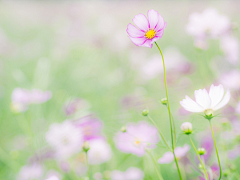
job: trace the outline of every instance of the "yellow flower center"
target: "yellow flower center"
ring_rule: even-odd
[[[145,35],[145,36],[147,39],[151,39],[155,37],[156,31],[155,31],[151,29],[147,31]]]
[[[138,140],[136,140],[132,143],[137,146],[139,146],[141,143],[141,141],[137,139]]]

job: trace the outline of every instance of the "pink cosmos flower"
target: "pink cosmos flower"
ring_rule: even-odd
[[[138,124],[132,123],[127,124],[127,132],[123,133],[124,132],[119,132],[115,135],[114,140],[117,148],[121,151],[126,153],[130,153],[134,154],[138,156],[142,156],[145,154],[145,150],[147,149],[151,149],[155,148],[157,143],[159,142],[158,131],[154,126],[150,125],[146,122],[142,121],[137,123]]]
[[[186,144],[182,147],[179,147],[175,148],[175,152],[174,150],[176,157],[177,158],[179,158],[177,159],[184,157],[190,149],[190,146]],[[166,152],[162,157],[158,159],[158,163],[161,164],[168,164],[174,161],[174,156],[172,152]]]
[[[149,10],[148,13],[148,20],[145,15],[141,14],[136,15],[133,19],[133,21],[138,28],[137,28],[130,23],[127,27],[127,30],[126,30],[129,36],[129,37],[134,44],[138,46],[142,46],[152,48],[154,42],[161,38],[162,37],[167,24],[164,20],[163,18],[157,11],[153,10]]]
[[[226,73],[223,73],[219,79],[219,82],[225,86],[226,87],[233,90],[237,90],[240,89],[240,71],[236,69],[235,69],[233,70],[232,70]]]
[[[124,180],[122,179],[127,180],[143,180],[144,176],[144,172],[141,170],[135,167],[131,167],[129,168],[124,172],[117,170],[112,171],[111,174],[111,179],[114,180]]]
[[[74,120],[74,125],[79,129],[81,130],[84,136],[84,141],[93,139],[102,138],[102,134],[103,122],[97,118],[91,115],[89,115],[81,118],[75,121]]]

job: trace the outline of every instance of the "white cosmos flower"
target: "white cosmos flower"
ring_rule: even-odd
[[[195,90],[195,101],[194,101],[190,98],[187,96],[181,101],[180,102],[184,109],[191,112],[205,112],[206,115],[211,115],[213,111],[215,111],[221,108],[226,105],[229,101],[231,96],[229,91],[228,89],[224,97],[224,89],[222,85],[221,84],[217,86],[211,85],[209,93],[208,93],[206,89],[203,89]]]
[[[49,144],[49,145],[53,147],[56,152],[56,157],[62,159],[68,158],[69,157],[75,153],[80,152],[82,148],[83,142],[83,135],[82,131],[74,126],[70,121],[67,120],[61,123],[55,123],[50,126],[49,130],[46,134],[46,140]]]

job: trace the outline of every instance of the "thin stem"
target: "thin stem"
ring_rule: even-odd
[[[148,115],[147,117],[149,118],[149,119],[154,125],[158,130],[161,136],[161,137],[166,145],[171,152],[172,150],[169,146],[167,142],[162,133],[153,119]]]
[[[204,164],[201,159],[197,150],[189,134],[189,138],[192,145],[197,155],[200,162],[203,167],[204,172],[207,179],[208,180],[209,180],[208,175],[205,168]]]
[[[150,151],[147,151],[151,158],[154,163],[155,169],[157,173],[159,180],[163,180],[163,178],[161,174],[158,169],[158,165],[156,161]]]
[[[169,114],[170,125],[171,133],[172,145],[174,157],[175,162],[177,167],[180,180],[182,180],[180,169],[178,164],[176,156],[174,151],[175,147],[174,146],[173,129],[171,114],[169,102],[168,93],[167,87],[166,76],[166,72],[164,58],[161,50],[157,43],[155,42],[156,45],[159,50],[160,53],[162,57],[163,66],[164,74],[164,79],[165,87],[167,102],[167,106]]]
[[[88,161],[87,152],[86,153],[86,161],[88,168],[88,176],[89,180],[90,180],[90,166]]]
[[[174,131],[174,150],[176,146],[176,131],[174,119],[171,113],[172,119],[172,120]]]
[[[210,125],[211,129],[214,142],[215,147],[218,160],[220,170],[220,174],[219,179],[220,180],[222,176],[222,170],[219,156],[217,147],[215,138],[213,130],[211,123],[211,120],[209,120]]]

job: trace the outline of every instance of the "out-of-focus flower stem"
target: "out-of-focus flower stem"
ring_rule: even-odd
[[[156,161],[153,156],[149,150],[147,150],[147,151],[151,158],[154,163],[155,169],[157,173],[159,180],[164,180],[161,174],[158,169],[158,165]]]
[[[147,116],[149,119],[154,125],[158,130],[160,134],[161,137],[166,145],[171,152],[172,150],[169,146],[167,142],[162,133],[153,119],[148,115]]]
[[[166,72],[164,59],[163,54],[160,48],[156,42],[155,43],[156,45],[159,50],[160,53],[162,57],[163,66],[164,74],[165,89],[166,93],[167,102],[167,106],[169,114],[170,126],[171,132],[172,146],[173,150],[174,158],[178,171],[180,180],[182,180],[182,178],[180,170],[176,156],[174,150],[175,149],[174,144],[174,139],[173,134],[174,134],[173,130],[172,117],[170,109],[168,94],[167,86],[166,77]]]
[[[205,166],[201,159],[197,150],[189,134],[189,138],[192,145],[196,153],[201,164],[203,168],[204,173],[207,180],[209,180],[208,175],[206,171]]]
[[[86,154],[86,163],[88,167],[88,174],[87,172],[88,176],[89,180],[90,180],[90,166],[88,160],[87,151]]]
[[[221,179],[222,175],[222,170],[219,156],[217,147],[215,138],[212,126],[211,124],[211,120],[209,120],[210,125],[211,129],[214,142],[215,147],[218,160],[220,172],[219,180]]]

